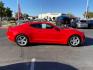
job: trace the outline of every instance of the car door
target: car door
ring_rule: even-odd
[[[43,23],[39,23],[37,24],[33,24],[31,25],[33,29],[32,28],[31,34],[31,38],[32,36],[33,41],[37,42],[46,43],[57,43],[60,39],[59,35],[60,37],[60,31],[58,31],[54,28],[56,27],[50,24]]]
[[[59,33],[59,32],[55,30],[55,27],[50,24],[43,23],[42,26],[42,33],[40,34],[44,35],[42,37],[43,42],[52,43],[56,42],[58,38],[57,37]]]
[[[31,41],[34,42],[41,42],[43,34],[42,36],[42,34],[43,30],[42,32],[42,24],[40,23],[33,23],[35,24],[31,24],[29,29],[29,33]]]

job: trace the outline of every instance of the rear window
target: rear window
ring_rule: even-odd
[[[85,20],[80,20],[80,22],[84,23],[88,22]]]

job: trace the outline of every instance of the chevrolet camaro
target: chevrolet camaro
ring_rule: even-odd
[[[35,43],[44,44],[42,43],[46,44],[44,43],[49,44],[65,44],[69,45],[73,47],[77,47],[83,44],[84,44],[85,38],[85,37],[84,33],[78,30],[68,27],[59,27],[49,22],[24,22],[26,23],[17,26],[11,27],[9,27],[6,34],[7,34],[7,38],[11,41],[15,42],[17,45],[22,46],[22,47],[27,45],[28,43],[37,44]]]

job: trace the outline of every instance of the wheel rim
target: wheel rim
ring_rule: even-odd
[[[17,39],[17,41],[18,45],[25,46],[27,43],[27,38],[24,36],[19,36]]]
[[[80,44],[80,38],[77,36],[73,36],[70,40],[70,44],[74,46],[76,46]]]

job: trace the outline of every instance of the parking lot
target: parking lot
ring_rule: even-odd
[[[41,45],[40,44],[36,45],[30,45],[27,47],[20,47],[15,44],[16,43],[11,43],[11,42],[7,40],[5,33],[6,33],[7,29],[0,29],[0,70],[29,70],[93,70],[93,29],[79,29],[79,30],[84,32],[86,36],[86,41],[84,45],[85,46],[77,47],[72,47],[64,45],[52,45],[54,44],[49,45],[45,44]],[[35,59],[33,62],[33,58]]]

